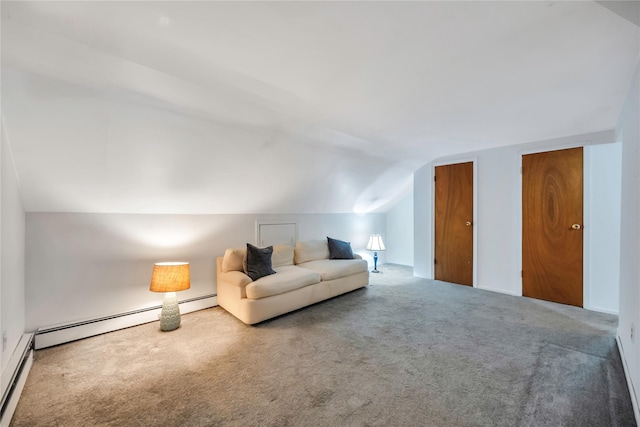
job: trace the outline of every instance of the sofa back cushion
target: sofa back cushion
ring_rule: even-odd
[[[246,248],[231,248],[226,250],[223,259],[221,268],[223,272],[236,271],[244,271],[243,265],[245,261],[246,257]]]
[[[292,265],[294,264],[294,248],[287,244],[279,244],[273,246],[272,261],[272,267],[278,267]]]
[[[313,240],[315,241],[297,242],[295,249],[294,260],[295,264],[301,264],[301,263],[329,258],[329,252],[328,245],[326,240]]]
[[[246,257],[246,248],[229,248],[231,249],[226,249],[221,266],[222,272],[237,271],[245,271]],[[285,266],[294,264],[294,249],[291,245],[284,244],[273,246],[272,261],[272,266],[275,267]]]

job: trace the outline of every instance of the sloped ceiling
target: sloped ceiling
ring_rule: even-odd
[[[320,213],[381,211],[409,188],[415,169],[443,155],[610,129],[614,127],[639,55],[639,28],[631,21],[593,1],[478,2],[124,2],[2,2],[2,119],[15,162],[26,210],[52,212],[197,213]]]

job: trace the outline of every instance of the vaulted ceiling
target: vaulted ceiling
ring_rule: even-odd
[[[127,1],[99,2],[1,2],[3,136],[11,147],[26,211],[59,212],[204,213],[312,213],[383,211],[410,187],[413,172],[427,162],[444,155],[610,129],[614,127],[639,56],[639,27],[624,15],[635,7],[618,9],[590,1],[440,2],[180,2]]]

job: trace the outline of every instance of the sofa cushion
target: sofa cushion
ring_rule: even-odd
[[[281,294],[310,285],[320,282],[320,274],[311,270],[300,268],[296,266],[283,266],[275,268],[276,274],[263,277],[245,286],[247,298],[254,299],[258,299]]]
[[[332,280],[366,271],[368,270],[368,263],[364,260],[360,259],[342,260],[327,260],[317,260],[299,264],[298,267],[305,268],[320,274],[322,281]]]
[[[245,260],[246,256],[246,248],[232,248],[230,249],[226,249],[223,259],[221,268],[223,272],[236,271],[244,271],[243,264]]]
[[[326,240],[317,240],[315,241],[298,242],[295,248],[294,263],[298,264],[311,261],[325,259],[329,259],[329,252],[327,242]]]
[[[291,245],[285,244],[273,245],[272,261],[272,265],[274,268],[277,267],[289,265],[294,265],[294,249]]]
[[[327,237],[327,240],[329,252],[329,259],[354,259],[353,254],[350,242],[347,242],[340,240]]]
[[[272,246],[264,248],[259,248],[248,243],[247,244],[246,270],[245,273],[254,281],[255,281],[265,276],[271,275],[276,273],[272,268],[272,260],[271,258],[273,250]]]

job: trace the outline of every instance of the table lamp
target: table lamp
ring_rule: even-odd
[[[386,249],[380,234],[371,234],[367,245],[366,249],[370,251],[374,251],[374,270],[370,271],[377,274],[381,272],[377,268],[377,262],[378,258],[377,251],[383,251]]]
[[[176,292],[188,289],[190,288],[190,270],[188,262],[163,262],[154,264],[150,287],[150,291],[157,292],[164,292],[162,310],[160,320],[161,331],[170,331],[176,329],[180,326],[180,312]]]

